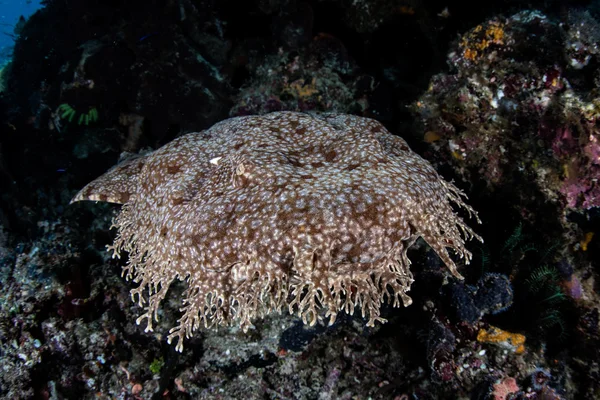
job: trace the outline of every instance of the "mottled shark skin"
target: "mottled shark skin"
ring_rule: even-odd
[[[145,163],[146,157],[134,157],[122,162],[112,168],[104,174],[86,186],[71,200],[71,203],[88,200],[105,202],[119,204],[124,204],[128,202],[131,196],[135,191],[135,185]]]
[[[312,115],[292,112],[277,112],[265,115],[232,118],[218,123],[206,131],[184,135],[151,153],[119,164],[81,190],[72,201],[91,200],[124,204],[114,223],[118,234],[111,249],[116,258],[127,252],[130,257],[123,271],[126,277],[140,284],[130,293],[146,311],[136,322],[146,320],[148,332],[171,283],[176,280],[185,280],[188,286],[181,299],[183,315],[170,333],[169,342],[177,338],[177,350],[182,351],[184,337],[189,337],[201,326],[239,324],[245,331],[255,318],[286,308],[311,325],[324,317],[332,323],[340,310],[352,314],[357,306],[371,327],[376,321],[385,322],[380,316],[380,306],[384,301],[407,306],[413,301],[407,295],[413,280],[406,251],[421,236],[437,253],[454,276],[462,278],[448,252],[449,248],[467,264],[472,258],[464,243],[471,238],[482,239],[453,211],[452,202],[477,218],[475,211],[463,202],[464,194],[452,184],[443,180],[429,163],[411,150],[404,140],[391,134],[376,120],[341,114]]]

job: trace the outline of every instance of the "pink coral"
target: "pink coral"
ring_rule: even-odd
[[[508,400],[510,394],[517,393],[520,389],[516,382],[515,378],[510,377],[500,380],[493,385],[493,389],[492,393],[494,400]]]

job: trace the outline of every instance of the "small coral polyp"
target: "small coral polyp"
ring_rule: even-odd
[[[465,248],[465,241],[472,238],[482,239],[453,211],[452,202],[477,218],[472,208],[464,203],[462,191],[439,176],[430,164],[411,150],[403,139],[392,135],[379,123],[370,119],[340,114],[311,115],[291,112],[277,112],[265,115],[233,118],[221,122],[206,131],[184,135],[152,153],[121,163],[82,189],[72,201],[91,200],[124,204],[113,225],[119,230],[112,249],[117,257],[129,252],[129,260],[123,271],[126,277],[140,284],[130,293],[146,311],[137,321],[146,320],[149,331],[171,283],[176,280],[187,281],[187,288],[181,300],[183,315],[170,333],[168,340],[178,339],[176,349],[182,351],[184,337],[189,337],[201,326],[238,324],[245,330],[252,325],[252,320],[283,309],[299,315],[306,324],[312,325],[325,316],[331,324],[341,310],[352,314],[357,306],[371,327],[376,321],[386,322],[380,315],[380,305],[387,300],[397,307],[412,303],[407,294],[413,280],[406,251],[421,236],[438,254],[454,276],[462,278],[448,252],[450,248],[468,264],[472,254]]]

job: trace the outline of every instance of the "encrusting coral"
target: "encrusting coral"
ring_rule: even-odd
[[[168,341],[178,338],[176,349],[182,351],[184,336],[189,337],[202,325],[239,323],[245,331],[254,318],[287,308],[311,325],[322,319],[321,308],[331,324],[340,310],[351,314],[357,305],[370,326],[376,321],[386,322],[380,315],[380,305],[385,301],[408,306],[412,301],[406,294],[413,280],[406,251],[421,236],[438,254],[455,277],[462,278],[448,252],[448,247],[468,263],[472,255],[465,247],[465,241],[474,237],[481,240],[452,209],[453,202],[478,218],[472,208],[462,201],[463,193],[438,175],[431,165],[411,150],[403,139],[392,135],[378,122],[370,119],[340,114],[313,115],[290,112],[276,112],[267,115],[232,118],[218,123],[206,131],[184,135],[152,153],[121,163],[82,189],[71,201],[92,200],[124,204],[113,225],[119,230],[112,249],[116,258],[127,251],[130,257],[123,274],[140,285],[130,292],[146,310],[137,323],[146,319],[148,332],[171,283],[176,279],[187,281],[178,327],[171,329]]]

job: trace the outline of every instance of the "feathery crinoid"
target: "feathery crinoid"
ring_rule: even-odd
[[[431,165],[411,150],[403,139],[392,135],[379,123],[371,119],[341,114],[312,115],[290,112],[277,112],[265,115],[232,118],[218,123],[206,131],[184,135],[151,153],[119,165],[85,187],[72,201],[95,200],[124,204],[113,225],[119,230],[112,249],[117,257],[127,251],[129,259],[123,273],[139,285],[130,292],[146,312],[136,321],[146,320],[149,331],[171,283],[177,280],[186,281],[187,287],[181,300],[183,314],[168,336],[169,342],[178,337],[177,350],[182,351],[183,340],[201,326],[236,323],[246,330],[253,319],[284,309],[297,314],[308,324],[314,324],[324,316],[332,323],[340,310],[352,314],[357,306],[371,326],[377,321],[386,322],[380,315],[381,302],[389,301],[396,307],[412,303],[407,293],[413,280],[406,251],[421,236],[438,254],[454,276],[462,278],[448,252],[450,248],[468,264],[472,254],[465,248],[465,241],[472,238],[482,239],[453,211],[452,202],[477,217],[472,208],[463,202],[463,193],[438,175]]]

